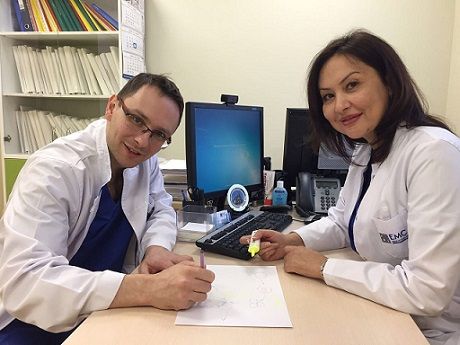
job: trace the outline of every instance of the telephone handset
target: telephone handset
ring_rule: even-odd
[[[336,205],[339,195],[341,186],[339,178],[322,177],[306,172],[299,172],[296,181],[296,208],[298,213],[303,216],[307,216],[309,212],[322,213],[327,213],[329,208]]]

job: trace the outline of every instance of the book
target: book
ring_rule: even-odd
[[[46,117],[46,116],[48,112],[46,111],[37,110],[37,117],[42,133],[44,140],[46,145],[52,142],[53,140],[52,129],[50,124]]]
[[[47,91],[44,78],[43,79],[43,74],[40,66],[38,54],[36,49],[29,46],[30,50],[28,51],[32,54],[33,66],[32,65],[33,72],[35,67],[35,75],[38,87],[38,93],[42,94],[46,94],[48,92]]]
[[[30,0],[31,5],[34,18],[37,25],[38,31],[43,32],[49,32],[50,30],[46,21],[43,11],[39,2],[39,0]]]
[[[28,9],[24,0],[11,0],[16,16],[18,22],[18,26],[20,31],[33,31],[33,27],[30,20],[29,9]]]
[[[105,11],[96,4],[92,2],[91,7],[98,13],[106,20],[117,30],[118,30],[118,21],[116,20]]]
[[[85,29],[81,24],[77,17],[72,9],[72,7],[68,1],[68,0],[64,1],[61,1],[61,5],[64,9],[66,12],[72,26],[73,31],[84,31]]]
[[[35,138],[32,126],[31,121],[28,115],[28,111],[23,113],[25,132],[25,137],[29,144],[29,153],[32,153],[38,149],[38,145]]]
[[[115,61],[111,53],[103,53],[100,55],[104,55],[108,62],[110,68],[112,72],[116,82],[115,83],[117,89],[119,88],[118,77],[120,75],[118,63],[116,62]]]
[[[59,88],[56,76],[50,51],[49,50],[50,47],[46,47],[46,48],[41,50],[41,55],[42,55],[45,66],[46,72],[50,81],[52,90],[52,94],[60,94]]]
[[[84,72],[82,68],[82,64],[81,64],[78,56],[77,49],[76,47],[70,47],[70,51],[71,51],[75,67],[76,67],[77,75],[80,91],[81,94],[90,94],[87,81],[85,77]]]
[[[64,118],[67,116],[63,114],[58,114],[60,115],[55,115],[53,118],[56,124],[56,130],[59,138],[60,137],[65,136],[71,133],[69,128],[67,128],[67,126],[65,122],[64,123]]]
[[[57,31],[61,31],[61,29],[51,8],[47,0],[39,0],[41,6],[43,10],[44,15],[50,29],[50,31],[57,32]]]
[[[97,62],[96,64],[96,59],[93,53],[88,53],[87,56],[94,74],[95,75],[98,82],[98,84],[101,90],[103,95],[110,95],[110,92],[108,87],[102,75],[102,73],[98,66]]]
[[[88,91],[90,95],[94,95],[98,94],[94,86],[95,82],[95,78],[93,73],[91,69],[88,65],[86,60],[84,56],[86,54],[86,50],[82,48],[78,48],[80,49],[77,49],[77,56],[79,60],[79,65],[80,63],[88,87]]]
[[[82,28],[79,30],[85,31],[89,31],[87,25],[86,27],[85,23],[78,13],[74,6],[72,2],[72,0],[67,0],[70,7],[70,9],[74,18],[78,21],[80,27]]]
[[[109,92],[108,94],[112,94],[117,92],[116,88],[115,90],[106,71],[103,65],[101,57],[99,55],[95,55],[95,60],[98,67],[101,73],[103,79],[108,88]]]
[[[22,113],[20,110],[16,110],[15,112],[16,124],[18,129],[18,133],[20,146],[20,152],[22,153],[26,153],[26,151],[24,139],[24,129],[23,124]]]
[[[36,56],[38,63],[39,71],[39,78],[42,80],[43,84],[43,88],[44,94],[53,94],[53,91],[51,83],[50,74],[49,74],[45,65],[44,58],[43,54],[39,51],[35,51]]]
[[[75,92],[75,88],[72,77],[71,76],[69,68],[67,65],[67,61],[63,47],[58,47],[57,50],[57,60],[59,64],[61,77],[64,82],[66,90],[66,94],[73,94],[77,92]]]
[[[81,0],[69,0],[71,5],[72,6],[75,13],[79,19],[80,21],[87,31],[97,31],[97,27],[93,24],[86,11],[80,1]]]
[[[19,55],[20,55],[19,51],[17,46],[13,46],[12,49],[15,62],[18,73],[22,93],[28,93],[24,73],[24,68],[23,66]]]
[[[33,135],[37,144],[37,149],[41,148],[47,144],[40,122],[39,123],[38,117],[37,110],[34,109],[27,112],[27,117],[30,122],[31,127],[33,132]]]
[[[62,115],[57,118],[60,118],[62,120],[64,127],[65,125],[66,135],[67,135],[72,133],[78,131],[78,129],[71,120],[71,117],[67,115]]]
[[[30,76],[32,77],[34,88],[35,91],[32,93],[43,93],[43,88],[40,82],[37,66],[33,49],[32,47],[25,46],[28,59],[28,63],[29,63],[31,68],[31,72]]]
[[[54,119],[55,115],[51,112],[48,113],[46,113],[45,116],[46,120],[49,122],[52,132],[52,140],[54,140],[59,137],[57,131],[57,125]]]
[[[119,88],[116,76],[114,74],[111,68],[109,60],[107,58],[106,53],[103,53],[99,54],[101,61],[109,80],[112,87],[112,91],[115,93]]]
[[[93,90],[94,90],[94,94],[98,95],[102,95],[104,93],[103,92],[98,82],[96,75],[93,70],[90,63],[87,50],[85,48],[82,53],[82,58],[89,75]]]
[[[25,89],[26,87],[25,92],[29,94],[34,93],[36,92],[35,85],[33,80],[32,69],[27,50],[27,46],[23,45],[19,46],[17,46],[19,59],[21,63],[23,74]]]
[[[30,22],[31,22],[33,29],[32,31],[39,31],[38,28],[34,15],[32,9],[31,0],[23,0],[25,4],[29,11]]]
[[[71,27],[65,14],[61,6],[61,1],[57,0],[48,0],[50,5],[57,20],[63,32],[64,31],[71,31]]]
[[[82,10],[85,14],[86,13],[88,20],[93,24],[97,31],[105,31],[105,27],[104,29],[93,16],[82,1],[83,0],[75,0],[78,1],[80,3]]]
[[[119,52],[116,46],[110,46],[109,48],[113,59],[117,66],[117,77],[119,74],[119,66],[120,68],[119,59]]]
[[[66,80],[64,72],[62,65],[60,61],[58,52],[50,47],[50,51],[53,63],[54,63],[53,67],[54,67],[56,75],[60,92],[60,94],[64,94],[62,95],[68,94],[68,87],[66,83]]]
[[[74,61],[72,52],[72,48],[69,46],[64,46],[62,49],[64,53],[65,63],[69,72],[67,78],[69,78],[70,82],[70,87],[71,85],[70,92],[72,94],[81,94],[82,92],[78,78],[77,70]],[[61,46],[57,49],[60,50]]]
[[[85,8],[90,15],[93,19],[93,20],[97,22],[102,29],[100,30],[105,31],[114,31],[116,30],[106,19],[93,9],[90,5],[85,2],[83,4]]]

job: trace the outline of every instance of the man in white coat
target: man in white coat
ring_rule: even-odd
[[[84,130],[56,140],[32,155],[19,174],[0,224],[0,344],[60,344],[79,323],[93,311],[128,306],[151,306],[162,309],[184,309],[206,299],[215,274],[194,263],[192,258],[171,253],[176,237],[175,212],[171,206],[172,198],[165,191],[156,153],[170,143],[173,134],[179,125],[184,105],[182,97],[176,85],[165,76],[142,73],[129,81],[118,94],[110,97],[105,110],[105,119],[96,120]],[[137,265],[139,274],[129,274]]]

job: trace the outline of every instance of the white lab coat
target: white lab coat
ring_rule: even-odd
[[[382,164],[373,164],[371,183],[358,211],[354,227],[354,238],[357,251],[366,262],[351,261],[340,259],[329,259],[324,269],[324,277],[327,284],[366,298],[381,304],[410,314],[427,337],[438,337],[444,341],[460,328],[460,138],[440,128],[420,127],[410,130],[399,128],[396,133],[391,151],[387,159]],[[363,172],[370,156],[370,145],[362,145],[355,153],[355,159],[363,167],[351,166],[336,207],[331,208],[327,217],[301,228],[297,232],[307,246],[317,250],[330,250],[349,246],[348,222],[360,192]]]
[[[59,139],[33,154],[27,161],[19,175],[0,223],[0,330],[15,318],[53,332],[60,332],[73,328],[91,312],[108,308],[120,286],[124,274],[111,271],[95,272],[68,265],[69,261],[79,249],[98,210],[101,189],[111,178],[110,160],[106,139],[106,120],[98,120],[83,131]],[[124,171],[124,184],[121,200],[123,210],[135,233],[125,259],[123,270],[129,273],[140,261],[149,245],[159,245],[171,250],[176,240],[175,213],[171,205],[172,197],[165,192],[157,158],[153,157],[138,166]]]

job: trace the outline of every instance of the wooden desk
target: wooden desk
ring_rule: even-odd
[[[329,287],[320,281],[284,272],[282,261],[267,263],[257,257],[249,262],[235,259],[211,253],[206,253],[206,264],[239,265],[276,265],[281,284],[293,326],[293,328],[212,327],[194,326],[175,326],[176,312],[159,310],[149,307],[114,309],[96,312],[89,316],[63,344],[68,345],[77,345],[106,344],[117,345],[134,344],[138,345],[147,344],[177,345],[184,344],[203,344],[221,345],[243,343],[251,345],[308,344],[329,345],[327,344],[354,345],[389,344],[396,345],[429,344],[409,315],[385,307],[335,288]],[[199,248],[192,243],[179,242],[174,250],[178,253],[192,255],[197,263],[199,259]],[[325,253],[331,257],[344,257],[357,260],[357,255],[348,249]]]

